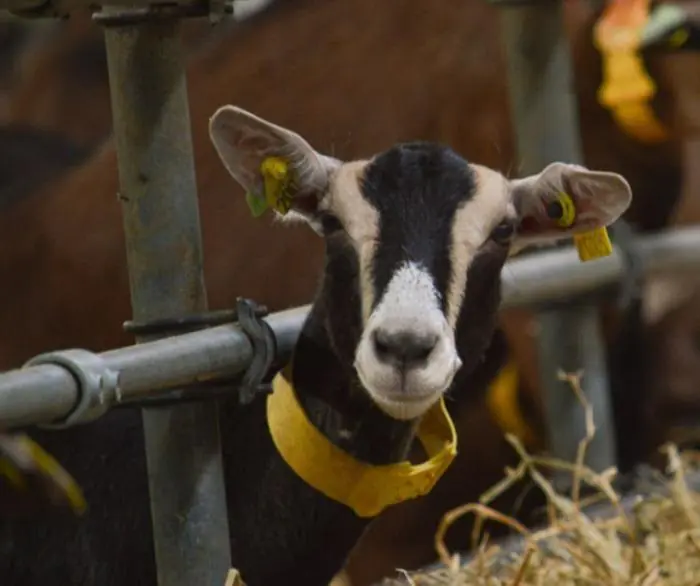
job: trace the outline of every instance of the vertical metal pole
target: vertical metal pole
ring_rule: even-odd
[[[206,304],[197,196],[183,55],[178,21],[167,21],[110,27],[105,31],[116,145],[119,165],[120,192],[128,258],[133,316],[140,321],[205,310]],[[222,586],[230,564],[230,549],[216,402],[143,410],[143,417],[158,579],[159,586]]]
[[[585,413],[578,399],[568,383],[557,380],[557,371],[574,372],[583,369],[582,388],[592,409],[594,422],[596,429],[594,438],[587,452],[586,465],[597,471],[601,471],[615,463],[615,437],[611,418],[606,365],[599,324],[599,312],[597,306],[589,304],[575,304],[559,309],[542,310],[539,314],[540,331],[538,341],[541,379],[546,395],[545,406],[550,446],[555,457],[570,461],[574,460],[581,440],[586,436]]]
[[[550,0],[502,8],[502,28],[508,62],[512,111],[516,130],[521,173],[534,175],[554,160],[577,162],[582,161],[569,49],[563,25],[561,1]],[[584,412],[567,383],[558,380],[558,370],[572,371],[583,370],[582,388],[593,409],[597,432],[588,452],[586,464],[598,471],[615,464],[615,445],[605,364],[604,347],[595,306],[572,305],[543,311],[539,315],[541,330],[538,340],[540,376],[545,400],[550,448],[554,456],[570,461],[574,460],[579,442],[585,437]]]

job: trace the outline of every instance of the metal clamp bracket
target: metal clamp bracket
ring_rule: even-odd
[[[108,368],[103,358],[96,354],[83,349],[70,349],[45,353],[34,357],[25,363],[24,367],[50,364],[63,367],[74,377],[78,384],[78,399],[72,411],[61,420],[40,426],[49,429],[64,429],[75,425],[92,421],[103,415],[108,411],[112,404],[119,401],[118,373]]]
[[[262,318],[270,313],[268,308],[247,298],[237,298],[235,309],[219,310],[142,322],[128,321],[123,324],[124,331],[140,336],[153,335],[163,336],[176,334],[228,323],[237,323],[249,339],[253,348],[253,357],[249,366],[238,385],[240,403],[245,405],[251,402],[258,393],[271,393],[271,387],[262,383],[275,359],[277,350],[274,332],[267,322]],[[177,392],[168,396],[139,401],[150,406],[166,406],[184,400],[182,392]],[[219,396],[222,392],[213,392],[215,394],[199,393],[198,398],[205,396]]]
[[[611,230],[612,234],[613,246],[620,251],[623,262],[624,270],[620,285],[618,301],[618,307],[623,310],[630,308],[632,303],[641,299],[643,290],[644,272],[643,259],[636,245],[636,231],[629,222],[619,219],[613,225]]]
[[[276,341],[274,332],[267,322],[260,315],[259,308],[254,301],[238,297],[237,302],[238,322],[242,330],[249,338],[253,347],[253,357],[249,366],[242,378],[239,389],[239,399],[241,404],[248,404],[255,398],[256,394],[263,392],[267,393],[271,392],[270,386],[262,383],[270,368],[276,356]]]

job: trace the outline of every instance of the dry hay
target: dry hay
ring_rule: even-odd
[[[436,569],[408,573],[401,570],[402,577],[383,581],[381,586],[541,586],[700,586],[700,493],[689,486],[687,476],[697,469],[698,455],[689,453],[681,456],[674,445],[667,446],[669,479],[658,475],[655,487],[640,494],[623,496],[616,493],[612,485],[617,470],[611,469],[598,474],[583,465],[585,453],[595,431],[591,409],[584,399],[580,386],[580,375],[563,375],[586,410],[587,436],[581,443],[575,464],[529,455],[516,437],[506,436],[522,459],[517,469],[507,469],[505,478],[480,498],[479,502],[465,505],[449,512],[444,516],[435,537],[436,548],[443,565]],[[538,530],[530,530],[515,520],[489,507],[490,502],[527,474],[547,498],[548,525]],[[484,519],[502,523],[514,530],[517,538],[490,545],[484,540],[465,561],[447,550],[444,541],[445,532],[460,516],[474,514],[477,520],[473,540],[477,545]],[[571,473],[573,487],[569,497],[557,492],[542,470]],[[594,497],[580,498],[582,483],[593,488]],[[591,501],[603,502],[592,507]]]

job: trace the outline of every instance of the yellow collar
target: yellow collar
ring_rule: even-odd
[[[374,517],[387,507],[429,493],[452,462],[456,454],[457,439],[456,432],[442,399],[422,418],[417,434],[430,459],[416,466],[407,461],[389,465],[374,465],[359,461],[332,443],[311,423],[297,400],[295,391],[280,372],[273,380],[273,393],[267,398],[267,423],[274,443],[280,455],[301,479],[327,497],[348,506],[360,517]]]
[[[489,387],[486,400],[490,413],[503,432],[515,435],[527,448],[532,449],[541,446],[540,438],[521,412],[518,401],[519,381],[517,365],[511,361],[503,367]]]
[[[594,29],[594,43],[601,53],[603,61],[603,81],[598,92],[598,102],[610,110],[613,117],[622,130],[640,142],[651,144],[668,140],[668,131],[655,115],[650,103],[657,91],[656,85],[645,69],[639,50],[641,32],[649,17],[649,0],[610,0]]]

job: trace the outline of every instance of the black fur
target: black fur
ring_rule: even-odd
[[[83,428],[60,432],[34,434],[37,439],[59,458],[84,487],[91,509],[86,520],[43,518],[24,524],[4,522],[0,526],[0,583],[4,586],[42,586],[51,583],[75,586],[154,586],[155,578],[140,418],[136,411],[121,411]],[[233,562],[249,586],[265,586],[288,582],[310,586],[326,586],[368,523],[345,507],[327,499],[301,481],[277,455],[265,425],[264,401],[259,399],[245,409],[230,401],[222,403],[221,425]],[[405,459],[414,435],[415,423],[392,420],[375,406],[360,385],[352,365],[356,347],[362,331],[357,256],[341,229],[326,236],[327,258],[321,287],[296,347],[291,371],[296,392],[311,420],[333,441],[355,456],[377,464]],[[473,194],[474,182],[466,162],[444,147],[416,144],[397,147],[378,157],[367,169],[364,195],[380,212],[382,228],[376,272],[383,283],[404,254],[429,266],[444,292],[449,280],[449,235],[453,215],[459,203]],[[507,247],[487,241],[469,270],[467,290],[458,322],[457,343],[464,365],[449,392],[452,409],[477,397],[504,353],[501,339],[495,348],[498,357],[482,361],[494,331],[499,300],[500,270],[507,257]]]
[[[450,278],[451,227],[455,213],[461,203],[471,198],[475,188],[473,173],[462,158],[446,147],[417,142],[397,146],[376,158],[366,171],[363,193],[367,200],[379,211],[380,225],[380,236],[373,268],[376,306],[397,267],[407,261],[416,262],[432,274],[444,309],[445,297]]]

